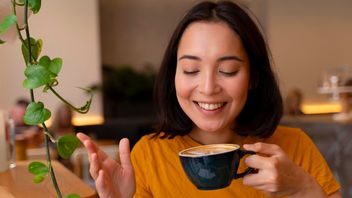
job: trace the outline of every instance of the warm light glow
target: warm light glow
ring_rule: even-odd
[[[90,125],[103,124],[104,122],[104,118],[100,116],[88,116],[86,117],[75,117],[74,116],[73,121],[72,121],[75,126]]]
[[[304,114],[320,114],[333,113],[337,113],[341,111],[341,105],[338,103],[311,103],[309,104],[303,104],[302,106],[302,110]]]

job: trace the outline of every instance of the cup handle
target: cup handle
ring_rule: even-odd
[[[245,176],[250,173],[255,172],[255,169],[250,167],[248,167],[244,172],[240,173],[235,173],[235,174],[233,178],[236,179],[241,178]],[[248,155],[246,154],[252,155],[257,153],[253,151],[243,150],[239,150],[239,157],[240,159],[246,155]]]

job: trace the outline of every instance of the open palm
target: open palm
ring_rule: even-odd
[[[118,163],[101,150],[89,137],[81,133],[78,133],[77,136],[81,141],[84,145],[88,152],[88,156],[90,163],[90,173],[95,181],[98,193],[101,198],[128,198],[132,197],[135,191],[135,181],[133,168],[130,160],[130,156],[129,141],[125,138],[120,141],[119,146],[119,152],[121,164]]]

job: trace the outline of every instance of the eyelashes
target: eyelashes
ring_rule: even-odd
[[[187,75],[193,75],[198,73],[199,71],[198,70],[190,71],[183,70],[183,73]]]
[[[229,72],[225,71],[223,71],[219,70],[218,72],[223,75],[226,76],[230,77],[233,76],[237,75],[239,71],[239,70]],[[183,74],[188,75],[195,75],[199,73],[199,70],[190,71],[184,70],[183,69]]]
[[[221,71],[218,72],[226,76],[231,76],[229,77],[233,76],[238,75],[236,74],[240,71],[239,70],[228,72],[219,70]]]

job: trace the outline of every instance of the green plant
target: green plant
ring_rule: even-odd
[[[25,64],[26,65],[24,73],[26,77],[23,83],[23,87],[29,90],[31,101],[26,110],[24,118],[25,123],[32,125],[37,125],[41,124],[44,130],[45,138],[44,137],[47,160],[47,164],[40,162],[33,162],[29,164],[28,171],[34,175],[33,181],[36,183],[43,181],[49,174],[59,198],[63,197],[56,180],[54,170],[51,164],[49,145],[49,141],[57,144],[58,152],[60,156],[66,159],[70,157],[70,156],[80,143],[80,141],[73,135],[67,135],[54,139],[44,122],[49,119],[52,113],[45,107],[43,102],[35,100],[34,89],[43,88],[43,92],[52,92],[56,97],[79,113],[87,113],[90,107],[92,100],[92,96],[91,91],[87,89],[82,89],[90,94],[90,97],[84,105],[80,107],[75,107],[57,92],[54,88],[58,83],[57,77],[62,67],[63,62],[61,58],[58,57],[52,58],[46,55],[41,56],[41,54],[43,43],[42,39],[36,39],[30,36],[28,18],[30,9],[34,15],[39,12],[41,7],[41,0],[11,0],[12,3],[13,13],[5,17],[0,22],[0,35],[4,34],[11,26],[16,26],[18,37],[22,44],[21,49]],[[17,20],[16,7],[23,7],[24,11],[24,24],[21,28]],[[71,194],[64,197],[71,197],[69,198],[80,197],[76,194]],[[6,41],[0,40],[0,45]]]
[[[121,65],[115,68],[106,66],[103,66],[103,90],[105,95],[114,101],[123,102],[132,102],[147,101],[152,100],[152,96],[154,83],[155,79],[155,72],[152,66],[147,66],[141,71],[137,71],[130,65]]]

